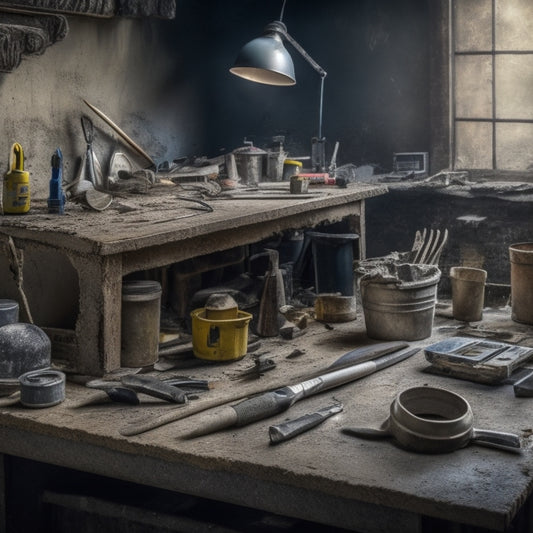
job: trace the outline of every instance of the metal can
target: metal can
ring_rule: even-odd
[[[161,300],[162,290],[159,282],[148,280],[129,280],[122,283],[121,338],[121,366],[137,368],[152,365],[157,361],[158,357],[160,326]]]

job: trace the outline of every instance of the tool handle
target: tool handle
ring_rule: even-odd
[[[237,414],[234,408],[230,406],[225,406],[219,409],[215,409],[205,413],[202,418],[202,423],[191,432],[184,436],[185,438],[189,439],[213,433],[237,425]]]
[[[295,402],[295,395],[287,388],[283,388],[278,390],[270,392],[254,397],[247,399],[231,407],[237,412],[237,426],[243,426],[270,417],[286,410]]]
[[[186,394],[183,390],[163,382],[156,378],[148,376],[140,376],[131,374],[133,375],[122,376],[121,380],[122,384],[126,387],[138,392],[141,392],[164,400],[176,403],[187,403],[188,399]]]
[[[515,434],[497,431],[478,429],[473,429],[473,435],[472,433],[471,443],[513,452],[520,452],[521,448],[520,438]]]

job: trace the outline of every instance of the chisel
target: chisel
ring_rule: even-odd
[[[341,403],[337,403],[318,410],[312,413],[306,414],[298,418],[290,420],[280,424],[269,426],[269,436],[271,444],[275,444],[289,440],[317,426],[323,422],[328,418],[342,411],[343,407]]]
[[[386,355],[372,361],[368,361],[325,373],[320,376],[299,383],[291,386],[287,386],[250,398],[231,406],[224,407],[204,416],[204,422],[184,438],[193,438],[213,433],[234,426],[241,427],[280,413],[288,409],[296,402],[302,399],[353,381],[404,360],[418,352],[418,348]]]

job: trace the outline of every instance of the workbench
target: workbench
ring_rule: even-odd
[[[17,248],[25,252],[24,276],[29,303],[37,325],[42,326],[52,339],[54,358],[62,360],[65,371],[91,375],[102,375],[120,367],[121,291],[123,277],[130,273],[166,266],[195,257],[254,243],[291,229],[313,228],[322,223],[346,220],[351,231],[358,234],[359,257],[365,257],[365,199],[386,193],[386,186],[351,183],[347,188],[317,187],[308,194],[297,195],[289,194],[288,183],[278,183],[275,187],[252,191],[235,191],[202,200],[213,209],[209,212],[200,204],[189,201],[185,195],[189,193],[176,186],[155,186],[146,194],[117,196],[109,209],[98,212],[68,203],[64,216],[48,214],[46,200],[33,201],[30,213],[22,216],[2,216],[0,220],[0,243],[11,237]],[[54,304],[59,307],[59,300],[63,294],[71,295],[76,308],[70,314],[76,314],[74,327],[66,328],[50,322]],[[0,291],[4,297],[18,297],[5,255],[0,260]]]
[[[326,325],[310,320],[305,335],[292,340],[276,338],[262,339],[260,351],[273,359],[277,367],[255,380],[239,380],[240,373],[254,365],[251,354],[232,364],[201,364],[157,374],[162,378],[177,373],[210,380],[215,387],[183,407],[146,398],[138,407],[118,404],[73,408],[79,400],[87,398],[95,391],[68,382],[65,402],[47,409],[30,409],[18,406],[0,408],[0,452],[11,458],[20,457],[68,468],[74,479],[86,472],[105,477],[92,486],[93,497],[66,493],[51,480],[43,484],[46,505],[104,512],[112,508],[103,501],[102,491],[111,478],[167,491],[171,494],[195,496],[321,524],[363,532],[410,533],[428,531],[478,531],[531,531],[523,524],[531,510],[533,430],[531,412],[533,398],[516,398],[510,384],[488,385],[432,374],[422,351],[400,363],[343,386],[297,402],[286,412],[241,428],[233,428],[194,439],[183,438],[202,420],[200,413],[137,435],[123,436],[122,429],[196,404],[236,393],[250,394],[255,390],[300,382],[301,378],[322,369],[351,349],[378,341],[367,338],[362,315],[352,322]],[[473,445],[446,454],[420,454],[403,450],[388,440],[368,441],[341,433],[341,428],[348,426],[377,427],[388,417],[391,402],[398,393],[414,386],[442,387],[461,395],[471,404],[475,427],[518,434],[523,445],[520,454]],[[268,426],[312,412],[336,401],[343,403],[344,410],[310,431],[278,445],[269,444]],[[471,325],[469,335],[493,338],[496,331],[531,344],[533,327],[511,322],[509,308],[485,309],[483,322]],[[465,334],[464,325],[439,313],[435,319],[432,337],[409,345],[422,348],[440,339]],[[13,467],[11,471],[37,483],[34,472]],[[20,525],[31,519],[30,502],[25,500]],[[202,531],[199,523],[184,530]],[[119,507],[122,521],[127,518],[124,507]]]

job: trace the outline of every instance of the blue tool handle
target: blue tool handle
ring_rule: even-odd
[[[48,207],[49,213],[63,214],[64,210],[65,198],[62,188],[62,155],[61,151],[58,147],[51,158],[52,173],[49,185],[49,190]]]

